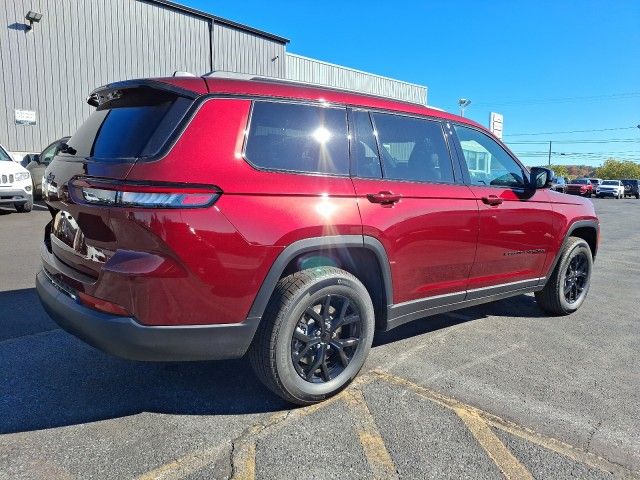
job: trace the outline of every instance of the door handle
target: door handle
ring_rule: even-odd
[[[388,191],[382,191],[377,193],[367,194],[367,198],[371,203],[375,203],[383,205],[391,205],[398,202],[402,196],[399,194],[394,194]]]
[[[503,203],[503,200],[495,195],[488,195],[490,196],[482,197],[482,202],[486,204],[491,206],[495,206],[499,205]]]

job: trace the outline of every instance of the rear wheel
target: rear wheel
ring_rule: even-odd
[[[250,360],[257,375],[268,388],[287,401],[301,405],[316,403],[336,394],[350,383],[360,370],[368,355],[373,338],[375,323],[373,306],[367,290],[357,278],[345,271],[332,267],[322,267],[300,271],[285,277],[278,282],[253,343],[250,353]]]
[[[26,213],[31,211],[33,207],[33,202],[31,201],[26,201],[28,202],[20,203],[15,203],[14,206],[17,212],[22,213]]]
[[[574,312],[581,306],[585,299],[590,285],[590,280],[593,263],[592,253],[588,244],[585,240],[577,237],[570,237],[563,250],[557,265],[543,290],[535,293],[535,297],[538,304],[543,310],[556,315],[566,315]]]

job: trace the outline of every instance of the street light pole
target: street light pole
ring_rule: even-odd
[[[552,141],[549,141],[548,161],[548,163],[549,167],[551,164],[551,157]]]
[[[460,107],[460,116],[464,117],[465,108],[471,104],[471,100],[463,98],[459,99],[458,103]]]

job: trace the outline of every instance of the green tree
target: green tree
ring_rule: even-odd
[[[554,171],[555,175],[557,176],[566,177],[569,175],[569,171],[567,166],[565,165],[549,165],[551,166],[547,166],[544,168],[549,168]]]
[[[614,158],[610,158],[605,161],[601,167],[596,168],[595,173],[597,177],[606,179],[640,178],[640,163],[627,160],[618,160]]]

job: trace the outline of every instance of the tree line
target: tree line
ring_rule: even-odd
[[[595,177],[605,179],[640,179],[640,163],[627,160],[620,160],[613,158],[609,158],[604,162],[602,166],[596,168],[584,165],[544,165],[543,167],[552,169],[557,176],[569,177],[573,178],[580,177]]]

